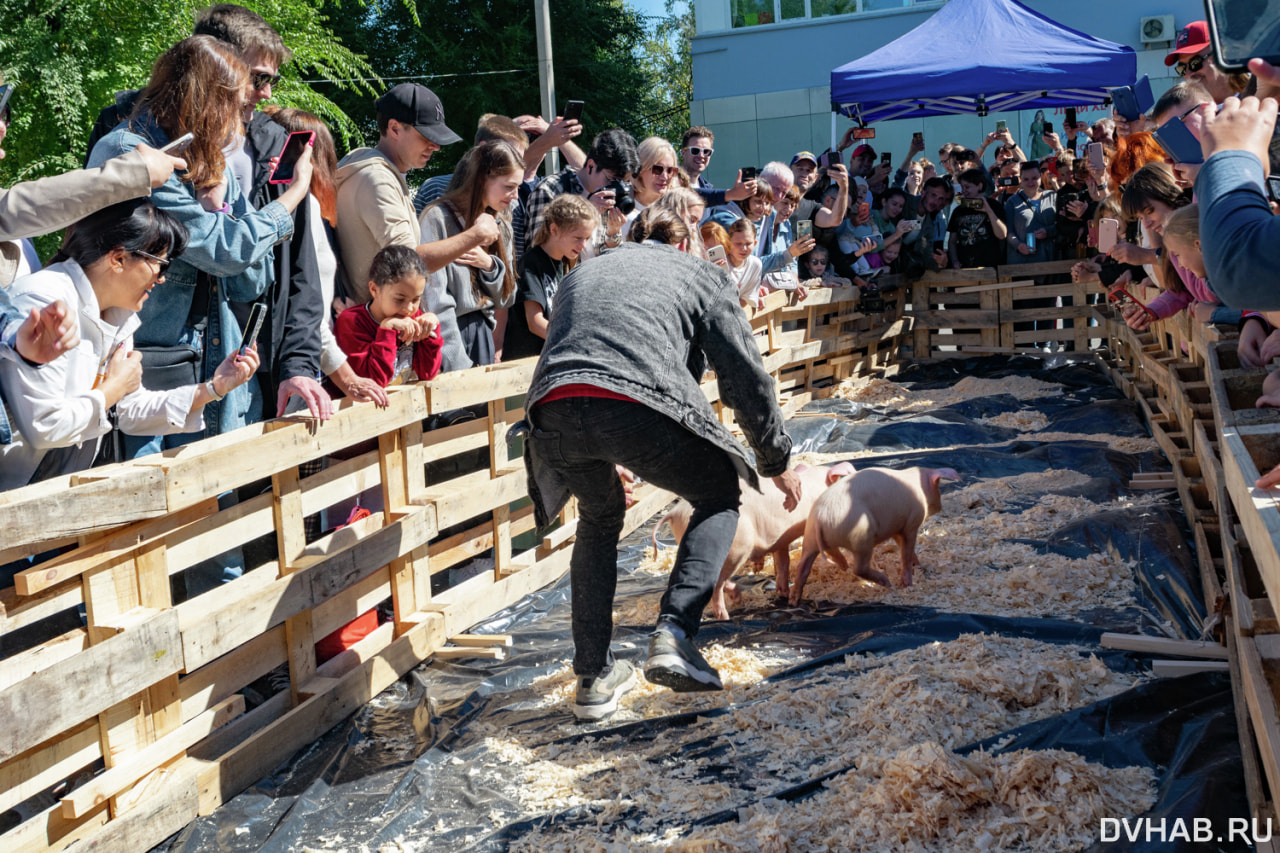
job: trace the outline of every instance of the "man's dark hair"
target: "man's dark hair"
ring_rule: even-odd
[[[1175,84],[1161,96],[1156,102],[1150,113],[1153,119],[1170,112],[1176,107],[1199,102],[1212,102],[1213,98],[1205,87],[1198,80],[1186,79]]]
[[[427,277],[428,273],[427,268],[416,251],[412,248],[401,245],[392,245],[383,248],[374,256],[369,273],[370,280],[379,287],[383,287],[411,276]]]
[[[953,162],[959,161],[976,163],[980,162],[980,158],[976,152],[971,149],[958,148],[952,150],[950,156]]]
[[[687,147],[691,139],[702,137],[708,138],[714,145],[714,133],[708,128],[704,126],[692,126],[683,134],[681,142],[681,148]]]
[[[587,159],[593,161],[598,169],[611,170],[619,180],[630,174],[635,174],[640,169],[640,162],[633,137],[622,128],[612,128],[602,132],[595,137],[591,147],[587,154]]]
[[[970,168],[961,173],[958,178],[959,182],[973,185],[986,188],[988,177],[987,173],[983,169],[975,168]]]
[[[244,58],[254,54],[261,54],[274,59],[277,66],[282,66],[290,60],[291,52],[285,45],[280,35],[258,14],[242,6],[231,4],[218,4],[201,9],[196,16],[193,35],[208,35],[233,46]]]
[[[954,191],[951,181],[942,177],[936,176],[924,182],[921,189],[921,194],[930,189],[935,188],[943,189],[949,195],[953,195]]]
[[[1036,160],[1028,160],[1021,163],[1019,170],[1020,174],[1028,170],[1041,171],[1041,163]]]

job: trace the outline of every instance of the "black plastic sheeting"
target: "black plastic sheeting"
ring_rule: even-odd
[[[489,761],[483,738],[497,729],[530,745],[566,740],[615,737],[640,745],[670,727],[696,727],[701,717],[734,713],[734,706],[629,723],[573,726],[568,707],[533,708],[541,693],[531,682],[562,668],[571,658],[567,578],[472,629],[514,635],[512,654],[504,661],[426,663],[255,786],[156,848],[171,853],[371,849],[501,851],[537,827],[595,825],[595,816],[585,807],[550,815],[527,815],[519,806],[514,783]],[[1097,647],[1104,630],[1197,638],[1205,615],[1184,517],[1172,493],[1158,501],[1144,493],[1143,506],[1097,514],[1063,527],[1035,547],[1072,557],[1102,550],[1136,563],[1137,602],[1124,610],[1094,609],[1071,620],[979,616],[908,607],[807,602],[798,609],[779,604],[704,625],[698,641],[786,651],[798,663],[769,679],[784,682],[836,663],[852,652],[880,655],[977,632],[1088,646],[1113,670],[1145,669],[1146,658]],[[1089,441],[1046,443],[1013,440],[1017,433],[980,424],[976,418],[1032,407],[1046,413],[1050,432],[1145,435],[1140,415],[1093,364],[996,357],[910,367],[894,380],[920,388],[948,386],[963,376],[1030,376],[1067,385],[1067,394],[1026,403],[1002,394],[908,417],[842,400],[821,400],[789,425],[800,449],[826,453],[883,450],[855,464],[948,466],[961,471],[964,481],[1067,468],[1087,475],[1088,482],[1020,496],[1009,503],[1009,512],[1049,492],[1105,502],[1124,494],[1133,473],[1169,469],[1157,453],[1126,454]],[[1207,817],[1223,836],[1229,819],[1248,816],[1230,684],[1218,673],[1144,682],[1127,692],[970,746],[998,750],[1062,748],[1110,766],[1146,765],[1157,773],[1159,801],[1145,817],[1156,821]],[[718,771],[758,781],[757,790],[786,799],[808,796],[833,773],[780,792],[763,771],[712,737],[685,746],[688,755],[719,756]],[[647,526],[627,539],[620,550],[618,610],[665,587],[665,578],[635,572],[652,527]],[[1090,851],[1229,851],[1251,849],[1241,842],[1128,841],[1095,844]],[[618,656],[640,662],[651,625],[618,625],[614,646]],[[698,820],[706,826],[733,820],[746,801]],[[771,578],[751,576],[743,583],[771,583]]]

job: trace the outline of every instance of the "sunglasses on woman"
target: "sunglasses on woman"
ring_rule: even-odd
[[[678,168],[674,166],[665,167],[659,164],[655,164],[650,167],[650,172],[653,177],[661,177],[665,175],[669,177],[674,176],[678,170]]]
[[[1201,70],[1209,59],[1208,55],[1203,54],[1194,56],[1184,62],[1179,62],[1174,65],[1175,72],[1181,77],[1185,76],[1189,73],[1195,73]]]

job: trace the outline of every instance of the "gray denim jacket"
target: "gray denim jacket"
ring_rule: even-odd
[[[533,425],[537,425],[536,402],[561,385],[584,383],[625,395],[669,417],[729,453],[741,477],[758,489],[757,475],[771,477],[786,471],[792,444],[776,400],[774,378],[767,373],[729,277],[716,266],[667,246],[628,244],[577,266],[565,279],[557,293],[555,314],[526,399]],[[547,460],[537,458],[525,442],[525,459],[538,527],[548,524],[568,500],[568,489]],[[755,472],[743,447],[717,418],[699,384],[707,363],[715,370],[721,399],[734,410],[756,456]]]

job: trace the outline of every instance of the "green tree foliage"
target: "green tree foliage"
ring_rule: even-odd
[[[641,55],[641,66],[646,76],[655,82],[654,96],[662,110],[650,116],[650,132],[668,139],[678,146],[679,140],[690,124],[689,104],[693,97],[692,77],[691,40],[696,31],[692,2],[684,0],[665,0],[665,16],[653,21],[651,31],[645,42]]]
[[[0,0],[0,20],[6,22],[0,36],[0,76],[18,86],[13,99],[13,122],[3,146],[7,155],[0,163],[0,184],[62,172],[82,164],[86,140],[99,111],[112,102],[116,91],[144,86],[156,56],[191,32],[195,11],[208,3],[195,0]],[[348,81],[373,77],[371,66],[332,36],[320,0],[244,0],[243,5],[259,13],[281,33],[295,58],[282,72],[286,80],[276,89],[275,102],[307,109],[324,117],[346,138],[356,138],[358,129],[332,102],[300,80],[317,77]],[[373,92],[378,83],[343,82],[336,85]]]
[[[364,55],[388,85],[410,78],[431,87],[442,99],[449,125],[468,141],[481,114],[493,112],[511,116],[541,112],[533,2],[529,0],[415,0],[420,27],[414,24],[410,11],[395,0],[369,0],[368,15],[340,17],[329,7],[335,30],[344,43]],[[669,109],[669,102],[657,88],[642,55],[649,37],[643,16],[620,0],[554,0],[551,7],[553,56],[558,108],[568,99],[585,100],[584,122],[586,138],[613,125],[626,128],[639,139],[665,127],[654,120]],[[370,143],[376,139],[372,99],[341,93],[330,93],[366,133]],[[434,173],[450,172],[467,147],[460,143],[435,154],[427,169]]]

